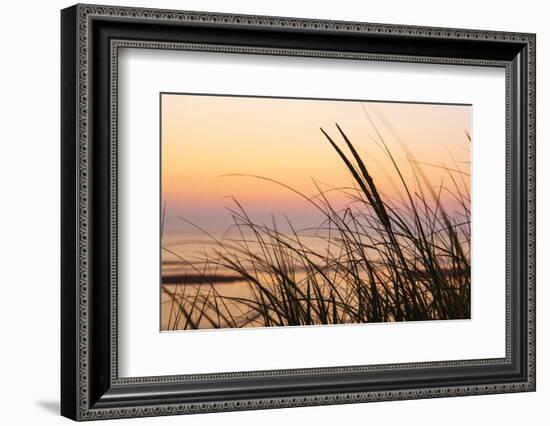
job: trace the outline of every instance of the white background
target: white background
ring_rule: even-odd
[[[324,58],[274,57],[259,55],[231,55],[215,53],[124,49],[119,54],[119,227],[119,374],[124,377],[298,368],[465,359],[497,358],[505,356],[505,75],[502,68],[332,60]],[[173,333],[159,333],[158,275],[159,271],[159,163],[159,93],[165,91],[248,95],[342,98],[473,104],[472,185],[473,190],[472,211],[472,315],[470,320],[436,321],[319,327],[282,327],[273,329],[209,330]]]
[[[0,213],[0,322],[2,341],[0,355],[0,416],[3,424],[69,424],[68,420],[58,417],[59,367],[59,9],[71,3],[56,0],[47,2],[13,2],[3,5],[1,35],[3,52],[0,83],[0,104],[3,112],[0,130],[0,179],[2,202]],[[538,389],[536,393],[441,399],[203,415],[197,416],[109,421],[101,424],[136,424],[239,425],[316,423],[329,425],[350,423],[428,425],[463,425],[487,423],[498,425],[548,424],[550,393],[550,374],[548,345],[550,329],[550,295],[545,285],[550,277],[546,266],[550,252],[550,227],[543,219],[549,216],[550,197],[544,185],[550,185],[550,172],[545,165],[550,159],[550,151],[546,143],[550,126],[542,121],[550,114],[548,85],[545,79],[550,73],[550,36],[544,2],[534,0],[514,1],[463,1],[443,4],[439,1],[395,1],[379,2],[270,0],[259,2],[239,0],[155,1],[133,0],[130,5],[349,20],[533,32],[537,33],[538,172],[538,220],[538,310]]]

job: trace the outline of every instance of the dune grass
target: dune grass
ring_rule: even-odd
[[[308,196],[282,183],[260,176],[249,177],[265,180],[286,188],[321,213],[324,219],[316,229],[297,230],[288,219],[285,227],[292,232],[280,232],[274,219],[271,225],[255,223],[237,199],[230,211],[238,237],[219,239],[197,226],[215,245],[214,255],[192,263],[164,247],[195,275],[205,277],[201,284],[192,287],[184,284],[163,285],[162,290],[170,307],[167,330],[260,326],[290,326],[405,321],[463,319],[470,317],[470,196],[464,174],[456,167],[444,168],[452,185],[435,187],[428,180],[422,168],[440,166],[421,164],[408,153],[408,162],[414,179],[407,179],[379,132],[379,146],[392,164],[396,183],[405,196],[399,201],[384,196],[379,190],[365,160],[337,123],[331,134],[320,128],[321,135],[333,148],[336,156],[345,166],[354,183],[353,187],[324,190],[316,184],[316,196]],[[235,297],[220,294],[214,282],[209,282],[212,273],[220,269],[230,271],[249,288],[248,297]],[[350,201],[344,208],[336,208],[330,200],[329,191],[342,191]],[[445,210],[441,196],[450,194],[458,208],[451,214]],[[318,250],[320,240],[325,249]]]

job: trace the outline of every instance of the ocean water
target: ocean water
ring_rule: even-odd
[[[250,285],[246,282],[233,270],[220,265],[220,254],[230,256],[238,252],[238,248],[243,246],[242,235],[226,235],[218,234],[213,236],[223,242],[224,250],[214,239],[195,233],[174,233],[163,241],[161,272],[162,279],[161,288],[161,330],[184,328],[187,321],[179,308],[180,304],[189,309],[195,300],[198,304],[202,298],[217,299],[218,307],[210,306],[205,312],[216,317],[216,309],[229,317],[240,326],[262,326],[261,322],[254,321],[254,316],[250,314],[243,301],[255,297]],[[320,238],[305,236],[302,243],[312,250],[321,253],[329,249],[329,245]],[[260,250],[254,236],[250,234],[243,237],[251,250]],[[293,278],[297,281],[305,280],[306,272],[297,265],[293,270]],[[211,328],[211,324],[204,317],[198,325],[201,328]],[[257,276],[265,283],[269,282],[269,274],[259,272]],[[253,273],[255,267],[248,261],[243,264]]]
[[[274,242],[264,239],[262,248],[254,235],[214,235],[210,237],[195,233],[170,234],[163,242],[162,258],[161,311],[161,330],[168,330],[194,328],[215,328],[214,323],[221,327],[259,327],[266,325],[258,311],[252,308],[261,296],[257,286],[243,280],[240,274],[226,264],[233,262],[256,279],[270,292],[281,297],[282,286],[261,261],[253,261],[245,252],[258,254],[259,259],[271,258],[270,264],[281,264],[280,259],[285,258],[283,265],[287,265],[285,272],[298,286],[303,295],[307,293],[307,279],[311,277],[300,261],[291,258],[297,255],[291,250],[265,250]],[[341,267],[334,267],[332,260],[345,261],[346,257],[341,246],[334,239],[334,233],[327,241],[327,235],[305,234],[300,236],[301,248],[295,238],[281,233],[281,238],[301,250],[306,250],[329,279],[331,284],[327,284],[321,273],[315,272],[317,282],[321,283],[322,297],[330,296],[330,292],[335,289],[343,301],[350,300],[354,303],[354,285]],[[388,277],[392,274],[380,261],[378,252],[372,249],[361,248],[370,261],[376,265],[378,272]],[[412,271],[420,284],[427,281],[426,272],[419,268]],[[367,272],[360,268],[358,275],[365,283],[370,282]],[[455,271],[449,270],[449,279],[454,280]],[[378,287],[382,292],[384,285],[392,285],[389,278],[386,283]],[[465,276],[456,276],[459,282]],[[465,242],[466,249],[470,243]]]

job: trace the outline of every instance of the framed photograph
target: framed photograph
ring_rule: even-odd
[[[77,5],[61,11],[62,85],[62,305],[61,413],[74,420],[134,417],[528,391],[535,391],[535,34],[502,32],[84,5]]]

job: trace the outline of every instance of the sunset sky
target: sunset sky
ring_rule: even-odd
[[[396,176],[389,160],[377,144],[379,137],[366,115],[367,111],[410,182],[414,186],[403,145],[419,162],[458,168],[464,172],[465,184],[469,189],[470,155],[471,151],[466,132],[471,134],[472,106],[462,106],[346,101],[289,99],[162,94],[162,201],[165,206],[164,237],[189,232],[194,229],[179,217],[184,218],[211,232],[222,232],[232,223],[226,208],[235,206],[228,196],[234,196],[257,222],[271,222],[272,213],[282,224],[286,214],[297,227],[305,227],[320,219],[317,213],[294,193],[273,183],[248,177],[224,176],[230,174],[258,175],[279,181],[309,195],[316,193],[313,178],[324,188],[352,185],[352,181],[341,160],[320,131],[320,126],[343,148],[344,143],[333,123],[338,123],[362,155],[379,189],[390,197],[400,197],[399,191],[395,188]],[[442,184],[451,185],[448,175],[437,167],[423,166],[423,170],[434,187]],[[346,203],[342,195],[333,195],[333,202]]]

